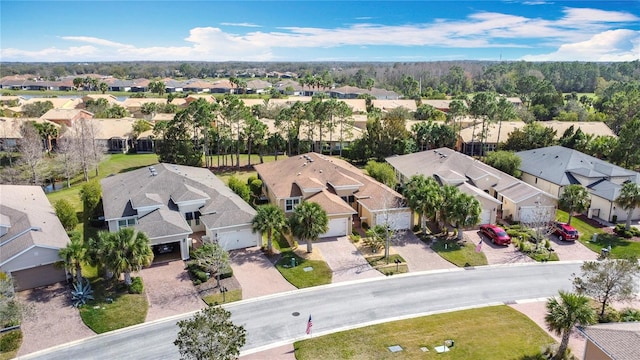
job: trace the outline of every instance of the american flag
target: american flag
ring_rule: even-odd
[[[312,320],[311,314],[308,319],[306,330],[306,334],[310,334],[311,333],[311,329],[313,325]]]

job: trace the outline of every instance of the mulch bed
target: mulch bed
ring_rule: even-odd
[[[215,277],[206,282],[196,286],[195,287],[201,297],[211,294],[219,293],[219,289],[217,286],[217,282]],[[229,290],[241,289],[240,284],[234,276],[220,280],[220,286],[225,287]]]

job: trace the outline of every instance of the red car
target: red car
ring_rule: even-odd
[[[560,241],[576,241],[579,237],[579,232],[573,227],[567,224],[558,222],[554,222],[553,227],[553,233],[557,236]]]
[[[507,245],[511,244],[511,239],[509,235],[505,231],[505,230],[498,226],[490,224],[484,224],[480,226],[480,232],[484,235],[488,237],[494,244],[503,245]]]

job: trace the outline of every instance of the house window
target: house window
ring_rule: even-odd
[[[295,207],[300,203],[300,199],[298,198],[291,198],[285,200],[285,212],[292,212]]]
[[[127,219],[123,219],[118,221],[118,227],[121,228],[130,227],[135,225],[136,223],[136,219],[134,218],[131,218]]]
[[[189,212],[185,213],[185,218],[190,225],[192,220],[195,220],[195,226],[200,225],[200,221],[201,213],[198,211],[194,212]]]

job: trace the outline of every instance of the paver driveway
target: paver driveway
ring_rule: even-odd
[[[206,305],[197,292],[185,268],[185,263],[181,260],[168,262],[154,265],[151,267],[141,270],[139,274],[143,279],[146,294],[149,302],[149,306],[146,321],[151,321],[171,316],[202,309]]]
[[[243,299],[248,299],[297,289],[283,278],[275,266],[262,252],[258,247],[244,249],[231,251],[230,254],[231,264],[235,277],[241,285]]]
[[[17,296],[26,309],[21,326],[23,333],[23,342],[18,352],[18,356],[24,355],[47,348],[95,335],[95,333],[84,324],[77,309],[71,305],[70,296],[70,290],[64,283],[58,283],[50,286],[19,292]]]
[[[385,276],[371,267],[354,245],[350,241],[348,236],[337,237],[321,239],[313,244],[314,248],[319,249],[324,259],[333,272],[332,283],[371,278]]]
[[[464,237],[467,241],[471,241],[476,246],[482,241],[481,251],[484,253],[489,265],[500,264],[522,263],[535,262],[532,259],[523,253],[516,249],[514,245],[505,246],[493,244],[489,238],[483,235],[477,230],[464,231]]]
[[[430,248],[430,246],[423,242],[411,231],[402,231],[394,234],[392,245],[393,250],[403,257],[407,263],[409,272],[434,270],[455,268],[457,267],[443,258]]]

